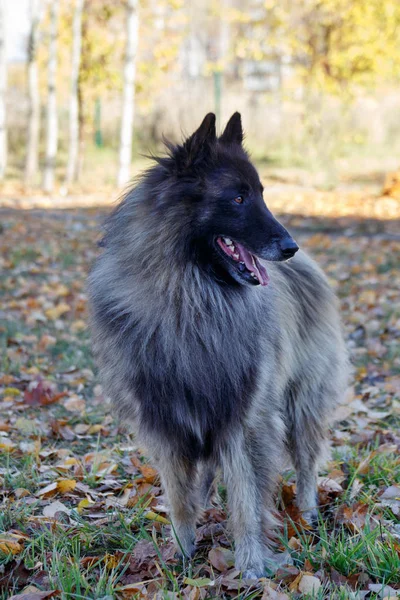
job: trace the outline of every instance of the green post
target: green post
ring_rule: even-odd
[[[216,119],[217,125],[220,125],[221,115],[221,106],[222,76],[222,72],[218,70],[213,72],[214,84],[214,95],[215,109]]]
[[[103,145],[102,135],[101,130],[101,103],[99,98],[96,98],[95,105],[95,145],[98,147],[102,147]]]

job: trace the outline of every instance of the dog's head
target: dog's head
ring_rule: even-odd
[[[165,162],[159,160],[169,171],[171,186],[169,192],[174,188],[174,196],[184,203],[190,213],[191,234],[189,242],[203,265],[229,281],[235,280],[239,284],[267,285],[269,280],[267,270],[259,259],[270,261],[280,261],[289,259],[297,252],[298,246],[286,230],[273,216],[263,200],[263,188],[258,174],[242,145],[243,133],[240,114],[236,112],[230,119],[222,135],[217,138],[215,126],[215,115],[211,113],[206,116],[198,129],[180,146],[169,146],[170,156]]]

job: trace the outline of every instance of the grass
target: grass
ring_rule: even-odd
[[[5,269],[0,278],[0,410],[0,483],[1,493],[0,528],[0,600],[5,600],[32,584],[40,590],[57,590],[54,597],[64,600],[83,599],[89,600],[152,597],[159,599],[262,598],[264,582],[248,585],[230,567],[218,569],[209,557],[211,548],[233,549],[226,521],[225,488],[220,486],[220,502],[206,513],[200,528],[199,549],[192,563],[182,564],[174,558],[170,530],[157,475],[150,470],[133,440],[116,424],[98,382],[86,326],[85,276],[96,251],[97,230],[102,215],[84,210],[47,213],[6,213],[1,238]],[[356,398],[364,410],[355,409],[332,429],[332,456],[322,473],[341,482],[341,492],[320,489],[322,507],[318,524],[314,530],[304,528],[288,491],[293,490],[293,472],[284,472],[277,503],[283,521],[279,550],[288,550],[291,563],[266,579],[286,598],[300,598],[296,578],[309,571],[322,583],[318,590],[300,597],[321,600],[357,600],[357,590],[367,590],[370,584],[388,585],[400,590],[400,550],[396,506],[381,506],[380,496],[387,487],[400,484],[399,436],[400,428],[399,396],[394,378],[400,373],[400,356],[396,343],[400,304],[394,292],[398,287],[398,249],[394,240],[383,248],[379,238],[363,238],[363,222],[358,223],[359,237],[331,236],[316,220],[310,230],[298,232],[297,240],[317,258],[338,291],[354,367]],[[50,391],[32,406],[23,399],[40,378]],[[57,501],[64,506],[50,518],[45,514]],[[352,335],[361,325],[366,331],[360,339]],[[367,598],[381,598],[375,590]],[[48,485],[54,488],[43,495]]]

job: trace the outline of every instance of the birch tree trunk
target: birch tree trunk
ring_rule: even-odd
[[[46,192],[50,192],[54,189],[55,169],[58,141],[58,125],[56,84],[57,72],[57,48],[58,22],[59,0],[51,0],[50,9],[50,35],[48,65],[48,87],[47,110],[46,147],[45,165],[43,181],[43,188]]]
[[[135,90],[136,60],[138,37],[138,0],[127,0],[127,10],[126,49],[124,71],[123,99],[122,108],[120,136],[119,163],[119,170],[117,180],[118,185],[121,186],[127,183],[130,175],[133,129],[134,112]]]
[[[82,36],[82,17],[84,0],[76,0],[73,24],[73,34],[71,68],[71,83],[70,98],[69,121],[69,145],[66,183],[70,184],[78,178],[79,135],[79,101],[78,97],[79,89],[79,74],[81,58]]]
[[[38,85],[37,51],[41,4],[39,0],[30,0],[30,26],[27,57],[28,83],[28,96],[29,110],[28,123],[27,148],[25,170],[25,181],[27,184],[31,183],[37,172],[38,166],[38,150],[40,119],[40,99]]]
[[[0,0],[0,180],[4,178],[7,164],[7,132],[6,109],[7,74],[7,59],[5,43],[6,28],[5,19],[5,0]]]

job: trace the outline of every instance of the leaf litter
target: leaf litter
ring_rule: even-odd
[[[384,235],[385,223],[346,217],[322,219],[314,214],[301,218],[293,212],[283,219],[303,247],[318,260],[339,295],[346,336],[354,368],[354,382],[332,425],[329,457],[319,480],[320,523],[311,528],[295,507],[296,486],[292,471],[284,470],[277,499],[281,530],[276,550],[284,560],[277,571],[258,581],[244,581],[235,569],[232,539],[227,525],[225,500],[219,498],[203,515],[197,531],[198,551],[191,565],[182,564],[175,555],[168,514],[156,471],[147,463],[140,449],[113,419],[97,379],[86,326],[85,277],[94,256],[102,215],[96,209],[24,212],[7,210],[3,217],[0,260],[0,342],[2,350],[0,366],[0,484],[1,498],[0,535],[0,586],[12,598],[29,599],[74,597],[80,594],[88,598],[255,598],[283,600],[300,597],[380,598],[400,596],[400,297],[400,242]]]

